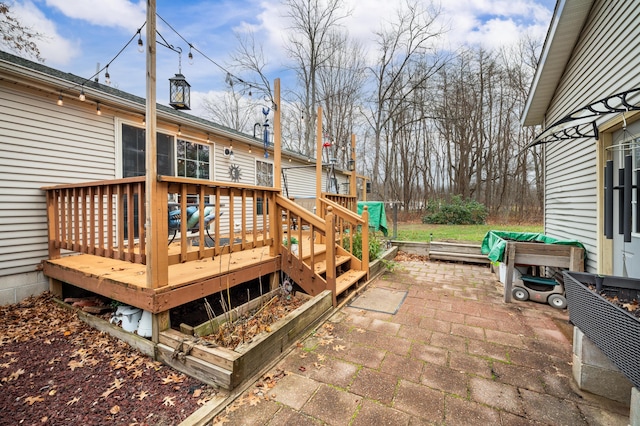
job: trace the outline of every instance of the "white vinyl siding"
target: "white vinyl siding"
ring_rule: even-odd
[[[41,187],[94,180],[111,179],[115,177],[114,119],[104,111],[102,116],[95,115],[95,104],[83,104],[67,99],[62,107],[56,104],[57,97],[44,97],[39,93],[0,81],[0,276],[4,276],[35,271],[40,262],[48,257],[46,199]]]
[[[546,124],[550,124],[586,105],[617,93],[640,87],[640,67],[636,64],[639,51],[640,27],[636,23],[639,14],[637,2],[616,2],[597,0],[594,5],[548,109]],[[586,139],[552,142],[545,147],[545,233],[551,237],[578,240],[586,246],[588,254],[587,268],[589,272],[597,272],[597,237],[602,231],[596,227],[597,214],[596,141],[590,138]]]

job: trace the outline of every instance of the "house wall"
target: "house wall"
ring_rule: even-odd
[[[597,0],[593,7],[547,112],[546,121],[547,125],[586,105],[611,95],[640,86],[640,70],[637,66],[637,56],[640,51],[640,28],[637,24],[640,13],[637,2],[616,2]],[[596,251],[601,230],[597,225],[597,201],[601,189],[598,184],[596,169],[605,166],[596,162],[597,141],[589,138],[573,141],[563,141],[547,144],[545,151],[546,170],[545,175],[545,233],[550,236],[565,239],[576,239],[585,244],[588,253],[587,270],[595,273],[598,267]]]
[[[114,89],[104,90],[96,86],[87,91],[87,100],[83,103],[71,92],[77,93],[78,85],[68,80],[67,74],[0,52],[0,157],[0,304],[13,303],[48,289],[48,280],[40,270],[41,262],[48,258],[47,217],[45,194],[40,188],[62,184],[122,178],[121,124],[126,123],[141,127],[144,114],[139,102]],[[274,162],[273,153],[265,160],[263,151],[249,145],[240,134],[236,141],[234,131],[219,130],[214,124],[196,118],[192,120],[165,108],[158,115],[157,131],[177,136],[180,122],[183,133],[179,138],[189,141],[209,144],[212,148],[212,180],[230,182],[229,167],[232,163],[240,166],[241,174],[239,183],[251,185],[256,184],[256,161]],[[305,168],[292,181],[296,196],[315,196],[315,168]],[[220,218],[220,233],[228,233],[231,226],[229,213]],[[240,197],[234,203],[234,217],[242,218]],[[224,156],[223,149],[233,144],[234,159]],[[309,164],[303,160],[293,159],[288,165]],[[252,206],[248,205],[246,213],[249,221],[253,218]],[[64,106],[57,105],[58,95],[64,93]],[[346,176],[336,173],[339,183],[346,182]],[[96,100],[100,101],[102,115],[97,115]]]
[[[0,79],[0,304],[12,303],[48,289],[48,281],[38,269],[41,261],[47,258],[47,221],[45,197],[41,187],[65,183],[114,178],[114,132],[113,117],[103,112],[103,116],[97,116],[95,104],[87,105],[66,98],[63,108],[56,104],[57,96],[47,95]]]

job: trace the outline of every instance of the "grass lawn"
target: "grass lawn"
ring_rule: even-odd
[[[544,230],[542,224],[524,225],[497,224],[477,225],[431,225],[429,224],[398,222],[398,236],[397,240],[404,241],[408,241],[427,242],[431,240],[435,241],[450,242],[458,242],[481,243],[486,233],[491,230],[497,230],[515,232],[529,232],[540,233]],[[393,237],[393,223],[388,223],[389,229],[389,237]]]

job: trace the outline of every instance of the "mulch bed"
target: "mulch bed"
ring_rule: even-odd
[[[79,320],[75,312],[58,305],[48,293],[14,305],[0,306],[0,414],[0,425],[72,425],[172,425],[181,422],[216,394],[216,390],[155,361],[105,333],[96,330]]]

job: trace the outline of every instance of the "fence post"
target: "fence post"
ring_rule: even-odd
[[[368,206],[363,206],[362,218],[364,222],[362,226],[362,267],[365,272],[366,270],[366,274],[367,281],[369,278],[369,217]]]

